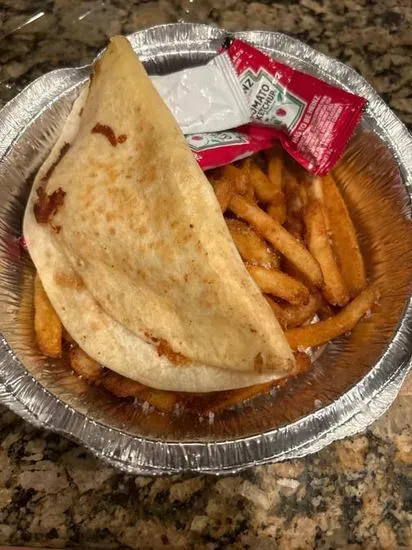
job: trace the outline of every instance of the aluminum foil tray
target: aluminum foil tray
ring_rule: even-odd
[[[46,361],[39,353],[34,342],[32,293],[33,267],[28,256],[18,245],[23,214],[33,174],[44,159],[61,129],[73,101],[89,74],[89,67],[57,70],[42,76],[11,101],[0,113],[0,367],[0,401],[34,424],[59,432],[79,441],[99,457],[124,470],[136,474],[153,474],[189,471],[216,473],[234,472],[249,466],[299,457],[319,450],[334,440],[357,433],[383,413],[395,398],[409,367],[412,348],[412,308],[411,304],[412,262],[411,204],[412,176],[412,140],[406,129],[368,84],[352,69],[313,50],[299,41],[278,33],[247,32],[236,35],[263,49],[282,61],[367,98],[369,103],[361,125],[336,169],[336,175],[355,222],[370,278],[379,281],[382,297],[378,310],[348,336],[335,340],[316,361],[311,372],[267,396],[257,398],[248,404],[215,417],[203,418],[182,413],[168,417],[129,402],[121,401],[73,376],[67,365],[57,361]],[[215,27],[191,24],[157,26],[131,35],[129,39],[150,73],[160,74],[204,63],[215,55],[227,33]]]

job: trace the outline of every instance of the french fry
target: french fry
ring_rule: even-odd
[[[101,377],[102,371],[100,364],[85,353],[82,349],[75,345],[69,352],[70,361],[70,365],[73,371],[78,375],[90,382],[96,382]]]
[[[102,378],[101,384],[104,388],[117,397],[123,398],[130,397],[137,397],[143,390],[147,389],[147,387],[139,383],[128,378],[122,376],[112,371],[108,371]]]
[[[267,295],[265,295],[265,297],[271,308],[278,322],[282,329],[283,330],[285,331],[287,327],[287,321],[283,313],[282,307],[276,302],[274,300],[271,296]]]
[[[212,186],[213,184],[215,194],[220,206],[223,214],[227,210],[228,206],[233,195],[235,190],[231,180],[228,178],[221,176],[221,177],[213,181]]]
[[[235,194],[231,199],[229,207],[235,214],[246,221],[263,237],[269,242],[294,265],[303,273],[314,286],[318,287],[322,286],[323,280],[322,272],[317,262],[301,242],[300,242],[277,222],[257,206],[250,203],[242,196]]]
[[[321,320],[328,319],[326,318],[332,317],[337,313],[336,308],[334,308],[331,304],[327,302],[323,295],[320,298],[320,304],[318,309],[317,312],[316,312]]]
[[[311,369],[312,363],[310,356],[304,352],[296,352],[294,353],[295,361],[295,368],[294,375],[299,375]]]
[[[260,266],[246,265],[247,270],[260,288],[263,293],[270,294],[283,299],[293,304],[298,305],[309,303],[309,290],[303,284],[286,274],[276,270],[271,270]]]
[[[262,265],[266,267],[279,267],[279,259],[275,253],[264,240],[259,237],[255,231],[242,221],[233,219],[227,219],[226,222],[234,242],[238,250],[240,255],[244,261],[255,264]]]
[[[328,219],[328,225],[330,230],[332,242],[338,265],[349,294],[350,298],[356,297],[367,284],[364,262],[359,247],[354,227],[345,203],[335,182],[332,176],[328,175],[323,180],[323,191],[324,203]]]
[[[313,256],[318,262],[322,271],[324,282],[323,292],[326,299],[333,305],[345,306],[349,300],[349,295],[346,286],[336,263],[326,226],[324,212],[322,204],[317,200],[312,200],[305,209],[304,214],[304,218],[306,229],[306,242],[309,250]]]
[[[150,388],[130,379],[122,376],[110,370],[102,379],[101,384],[104,388],[117,397],[123,398],[130,397],[137,397],[143,401],[146,401],[159,410],[166,412],[170,412],[177,401],[177,395],[173,392],[167,392]]]
[[[287,304],[281,306],[277,306],[281,309],[282,318],[286,321],[287,328],[292,328],[297,327],[308,321],[312,319],[315,314],[320,306],[321,302],[321,298],[318,292],[310,295],[308,303],[304,305],[298,306]]]
[[[272,388],[284,385],[292,376],[286,376],[274,381],[229,391],[217,392],[210,400],[206,400],[206,403],[203,408],[203,412],[210,412],[217,413],[249,400],[258,395],[263,395],[268,393]],[[305,352],[295,352],[295,368],[293,376],[302,374],[311,368],[311,359]]]
[[[173,392],[167,391],[158,390],[147,387],[141,391],[138,397],[152,405],[157,409],[162,412],[171,412],[174,406],[177,402],[178,398],[177,394]]]
[[[233,186],[236,190],[236,192],[242,195],[246,194],[248,184],[247,181],[248,175],[240,169],[232,165],[227,165],[222,168],[222,177],[227,179],[231,181]]]
[[[366,289],[336,315],[317,323],[287,330],[285,334],[292,349],[296,349],[301,346],[305,348],[321,345],[343,334],[352,330],[360,320],[372,307],[374,303],[380,296],[376,287],[371,286]]]
[[[34,285],[34,324],[36,340],[41,352],[46,356],[52,358],[57,358],[62,356],[62,324],[53,307],[44,289],[38,274],[36,274]]]
[[[267,168],[268,178],[271,183],[274,190],[274,195],[267,210],[268,214],[282,225],[283,225],[286,219],[286,206],[285,197],[283,189],[284,171],[284,163],[282,150],[278,148],[273,148],[266,151]]]
[[[252,159],[249,157],[243,161],[241,168],[242,173],[244,177],[244,181],[246,186],[246,190],[243,194],[250,202],[255,203],[255,192],[251,183],[250,172]]]
[[[267,171],[268,177],[271,183],[274,190],[275,191],[283,194],[283,184],[284,162],[283,153],[281,149],[277,147],[275,147],[265,151],[265,154],[267,162]]]
[[[266,383],[228,391],[217,392],[214,396],[207,400],[203,407],[203,413],[214,412],[212,413],[217,413],[244,402],[258,395],[263,395],[269,392],[275,384],[273,381]]]
[[[270,203],[277,197],[278,191],[266,175],[254,160],[252,159],[250,163],[249,175],[251,184],[252,185],[259,200],[260,200],[266,203]]]
[[[282,225],[286,222],[286,206],[283,193],[279,193],[276,198],[269,206],[267,210],[268,214],[275,220]]]

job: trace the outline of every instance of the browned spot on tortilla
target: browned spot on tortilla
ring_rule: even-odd
[[[174,351],[168,343],[168,342],[162,339],[155,337],[148,331],[143,331],[143,332],[147,339],[153,342],[157,347],[158,355],[167,357],[171,363],[177,366],[186,366],[191,362],[189,358],[186,357],[182,354]]]
[[[122,134],[116,137],[115,133],[111,127],[100,123],[96,123],[91,132],[94,133],[99,133],[105,136],[108,140],[112,146],[116,147],[118,143],[124,143],[127,139],[127,135]]]
[[[79,116],[81,117],[83,113],[84,108],[82,107],[79,112]]]
[[[259,373],[261,373],[263,369],[263,358],[261,353],[259,352],[256,356],[254,362],[254,369]]]
[[[101,62],[100,60],[96,60],[93,67],[93,72],[96,77],[100,74],[101,70]]]
[[[117,146],[117,139],[115,134],[113,130],[110,126],[98,123],[96,123],[92,130],[92,134],[101,134],[105,136],[113,147]]]
[[[182,354],[174,351],[168,343],[162,339],[158,339],[157,349],[159,356],[164,356],[168,358],[170,362],[177,366],[185,366],[189,364],[190,360]]]
[[[74,289],[79,290],[84,287],[82,279],[77,275],[71,275],[60,272],[56,272],[54,278],[56,283],[63,288],[70,288]]]
[[[42,179],[42,182],[47,182],[51,176],[57,166],[62,159],[68,151],[70,147],[70,143],[65,143],[62,147],[57,158],[51,165],[46,172]]]
[[[61,230],[61,225],[56,225],[52,223],[50,223],[50,226],[53,232],[57,234],[59,234]]]
[[[42,185],[36,191],[37,195],[37,199],[34,205],[34,213],[37,223],[44,224],[50,222],[59,209],[63,204],[66,193],[60,187],[49,196]]]

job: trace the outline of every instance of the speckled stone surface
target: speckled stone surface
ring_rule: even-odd
[[[365,434],[333,445],[316,455],[297,461],[252,469],[240,475],[217,478],[190,475],[156,479],[126,476],[100,462],[79,446],[57,435],[36,430],[0,406],[0,544],[64,547],[157,549],[162,548],[227,549],[359,549],[412,549],[412,381],[411,377],[390,411]],[[405,122],[412,128],[412,0],[308,0],[294,1],[194,0],[146,2],[127,0],[0,0],[0,103],[6,102],[30,81],[52,68],[77,65],[89,62],[111,34],[131,32],[149,25],[180,20],[212,22],[229,29],[265,29],[282,31],[297,37],[322,51],[350,64],[365,76]]]

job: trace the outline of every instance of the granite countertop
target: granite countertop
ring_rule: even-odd
[[[389,412],[364,434],[332,445],[320,453],[297,461],[255,468],[236,476],[214,477],[187,475],[159,478],[134,477],[122,474],[95,459],[84,449],[60,436],[33,428],[0,406],[0,544],[31,545],[50,547],[124,548],[291,549],[385,549],[412,548],[412,384],[411,377]],[[350,64],[366,77],[408,126],[412,128],[412,5],[410,0],[284,0],[275,2],[234,0],[162,0],[155,2],[120,0],[2,0],[0,7],[0,103],[6,102],[34,78],[53,68],[77,65],[89,62],[111,34],[131,32],[150,25],[181,20],[211,22],[229,29],[265,29],[282,31],[297,37],[324,52]]]

